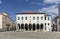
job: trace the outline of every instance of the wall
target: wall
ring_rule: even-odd
[[[37,23],[41,24],[42,22],[44,24],[43,20],[44,21],[44,14],[40,15],[41,14],[28,14],[30,15],[26,14],[21,15],[23,14],[19,15],[16,15],[16,21],[21,24],[22,23],[26,24],[24,23],[26,23],[30,24],[29,23],[33,24],[33,23],[37,24]],[[26,19],[24,18],[23,22],[22,22],[21,18],[22,16],[25,17],[28,17],[28,20],[24,20]],[[38,23],[37,17],[39,17],[39,21]],[[43,19],[42,21],[41,19],[41,15],[43,18]],[[33,20],[33,18],[34,17],[37,19]],[[20,20],[18,20],[18,17],[20,17]],[[30,19],[30,17],[31,17],[31,18]],[[30,21],[31,21],[31,22],[30,23]]]
[[[46,16],[46,20],[43,22],[46,23],[47,31],[51,31],[52,30],[51,25],[52,27],[51,23],[52,24],[51,20],[51,16],[48,16]],[[49,17],[49,21],[48,18],[48,17]],[[48,24],[49,22],[49,26]]]
[[[31,24],[35,23],[36,25],[38,23],[39,24],[43,23],[44,27],[44,29],[42,30],[47,31],[51,31],[51,20],[51,16],[50,16],[46,16],[46,19],[48,19],[48,17],[49,17],[50,20],[45,20],[45,14],[19,14],[17,15],[16,16],[16,22],[20,24],[24,23],[24,24],[28,23],[27,24],[31,23]],[[48,28],[45,30],[45,23],[47,23],[46,27]],[[21,17],[24,17],[24,20],[22,22]],[[25,20],[25,17],[28,17],[28,20]],[[34,21],[33,18],[34,16],[36,19]],[[38,18],[39,16],[39,20],[37,20],[37,16]],[[43,20],[41,20],[41,17],[43,17]],[[19,21],[18,18],[18,17],[20,17]],[[49,22],[49,27],[48,25]],[[31,21],[31,22],[30,23],[30,21]]]
[[[0,15],[0,29],[2,29],[2,15]]]

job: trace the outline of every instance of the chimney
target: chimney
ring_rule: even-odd
[[[58,17],[60,17],[60,4],[58,4]]]

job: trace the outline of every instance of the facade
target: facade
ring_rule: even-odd
[[[51,16],[49,15],[44,14],[46,13],[34,12],[26,12],[24,13],[17,13],[16,16],[16,28],[17,26],[18,30],[23,31],[51,31]]]
[[[58,15],[56,18],[55,16],[54,25],[53,23],[53,28],[54,30],[52,31],[56,31],[59,32],[60,30],[60,17]]]
[[[3,31],[11,30],[15,29],[15,25],[14,21],[10,18],[8,14],[4,12],[0,12],[0,30],[5,30]]]
[[[55,24],[55,26],[52,27],[56,29],[52,31],[56,31],[59,32],[60,30],[60,4],[58,4],[58,16],[56,16],[54,20],[55,22],[54,26]]]
[[[52,24],[52,31],[57,31],[57,21],[55,19]]]

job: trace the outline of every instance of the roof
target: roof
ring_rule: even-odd
[[[47,16],[52,16],[50,15],[44,15]]]
[[[16,22],[11,18],[10,18],[9,14],[6,12],[0,12],[0,15],[2,15],[6,16],[14,22]]]
[[[0,15],[4,15],[7,16],[9,15],[5,12],[0,12]]]
[[[18,14],[44,14],[46,13],[36,12],[24,12],[20,13],[15,13]]]
[[[55,19],[60,18],[59,16],[56,16]]]

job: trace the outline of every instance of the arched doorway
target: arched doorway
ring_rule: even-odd
[[[35,24],[33,24],[33,31],[35,31]]]
[[[46,25],[45,27],[45,31],[47,29]]]
[[[7,28],[7,31],[11,30],[10,29],[10,24],[6,24]]]
[[[53,31],[54,31],[55,25],[53,23],[52,30]]]
[[[40,29],[43,30],[43,24],[41,22]]]
[[[31,23],[30,25],[29,23],[29,29],[31,32],[32,27]]]
[[[18,26],[20,30],[20,24],[18,22]]]
[[[25,24],[25,29],[27,32],[28,28],[28,24]]]
[[[54,31],[57,31],[57,24],[56,26],[56,30]]]
[[[22,22],[21,27],[21,29],[24,29],[24,24]]]
[[[39,24],[37,24],[37,29],[39,29]]]

